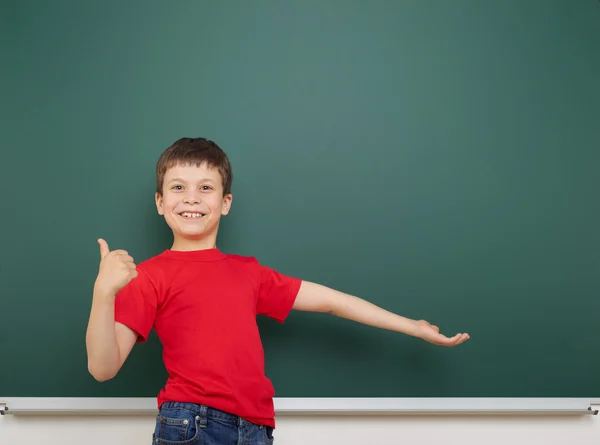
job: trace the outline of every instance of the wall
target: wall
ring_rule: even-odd
[[[495,445],[519,444],[546,445],[584,444],[589,445],[600,442],[600,416],[583,415],[559,417],[507,416],[423,417],[419,416],[357,417],[326,416],[322,417],[288,416],[278,418],[278,428],[275,433],[277,445],[329,445],[333,444],[360,445],[394,444]],[[0,417],[0,445],[149,445],[154,420],[152,416],[128,417],[97,416],[93,417],[81,416],[8,416]]]

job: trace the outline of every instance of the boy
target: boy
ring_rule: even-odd
[[[451,338],[441,335],[438,328],[423,320],[417,321],[396,315],[356,297],[316,284],[285,275],[262,265],[254,258],[222,253],[216,246],[220,218],[228,214],[232,201],[232,170],[227,156],[214,142],[201,138],[182,138],[165,150],[158,160],[156,172],[157,185],[155,199],[158,213],[164,217],[173,234],[173,247],[137,265],[125,250],[110,251],[106,241],[99,239],[101,259],[93,294],[93,299],[86,339],[89,371],[99,381],[106,381],[116,375],[136,342],[144,342],[153,327],[163,346],[163,360],[170,377],[158,396],[159,411],[153,436],[155,445],[212,444],[232,445],[240,443],[252,445],[273,443],[274,414],[272,385],[264,373],[263,351],[256,320],[256,314],[262,314],[283,322],[291,310],[326,312],[372,326],[401,332],[439,345],[454,346],[468,340],[468,334],[458,334]]]

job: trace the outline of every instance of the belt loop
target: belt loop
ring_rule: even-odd
[[[207,424],[207,409],[208,409],[206,405],[200,405],[200,409],[199,414],[196,419],[199,423],[199,427],[202,428],[206,428]]]

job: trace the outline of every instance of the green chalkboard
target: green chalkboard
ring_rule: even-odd
[[[586,397],[599,392],[596,371],[600,366],[600,207],[598,175],[600,159],[600,2],[591,0],[311,1],[284,2],[124,1],[2,1],[0,34],[2,47],[1,90],[0,347],[0,395],[18,397],[155,396],[166,379],[158,338],[136,347],[118,377],[98,384],[87,372],[85,333],[99,257],[96,239],[103,236],[113,248],[126,248],[139,262],[170,247],[171,233],[154,208],[154,167],[159,154],[178,137],[208,137],[228,152],[234,168],[232,212],[225,218],[217,245],[225,252],[251,255],[280,271],[357,295],[397,313],[438,323],[444,333],[469,332],[472,340],[457,348],[440,348],[413,338],[321,314],[293,313],[284,325],[260,317],[268,373],[279,397]]]

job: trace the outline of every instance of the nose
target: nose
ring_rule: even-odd
[[[196,204],[200,203],[199,193],[194,189],[189,189],[186,193],[183,200],[186,204]]]

